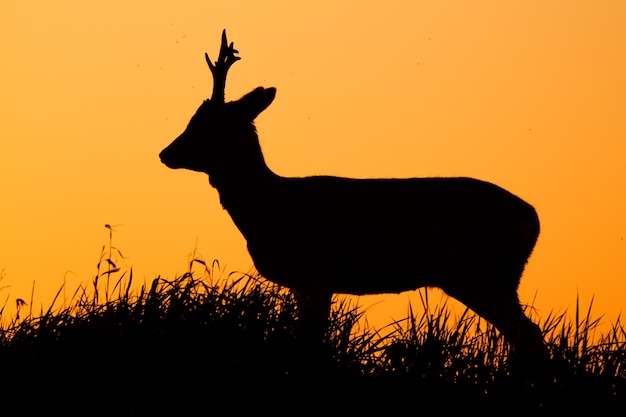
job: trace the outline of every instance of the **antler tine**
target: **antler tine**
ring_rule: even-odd
[[[205,58],[212,73],[214,81],[213,90],[211,101],[224,103],[225,99],[225,84],[227,72],[232,64],[241,58],[234,55],[239,52],[234,49],[234,43],[232,42],[228,45],[225,28],[222,33],[221,44],[218,60],[213,64],[210,59],[208,53],[205,53]]]

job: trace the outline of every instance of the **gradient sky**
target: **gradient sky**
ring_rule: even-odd
[[[236,99],[259,85],[278,88],[276,101],[256,120],[267,163],[278,174],[288,176],[324,174],[358,177],[468,176],[494,182],[536,206],[543,229],[519,289],[522,303],[534,303],[539,317],[573,309],[578,295],[585,309],[594,296],[594,313],[613,323],[626,305],[626,1],[583,1],[319,1],[309,3],[286,1],[106,1],[2,1],[0,5],[0,240],[1,300],[29,299],[35,281],[35,309],[46,308],[65,278],[69,291],[93,279],[102,246],[108,243],[106,224],[116,225],[114,243],[122,252],[137,281],[150,281],[158,275],[170,279],[185,271],[194,247],[205,260],[219,259],[224,271],[248,271],[253,267],[242,239],[203,174],[166,169],[157,154],[183,130],[198,105],[211,94],[212,80],[202,54],[216,56],[223,27],[243,58],[229,72],[226,100]],[[418,306],[417,294],[409,293],[396,296],[362,297],[358,302],[369,309],[370,324],[385,324],[406,314],[409,301]]]

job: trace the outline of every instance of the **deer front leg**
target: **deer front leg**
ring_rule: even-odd
[[[296,336],[304,349],[317,349],[324,341],[326,332],[328,327],[331,305],[332,293],[321,289],[308,287],[304,288],[302,287],[293,289],[297,304],[298,310],[298,320]]]

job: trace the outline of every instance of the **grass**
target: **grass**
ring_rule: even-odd
[[[63,299],[63,307],[55,308],[56,300],[46,312],[13,318],[0,328],[0,412],[97,415],[199,415],[256,413],[291,414],[385,413],[400,412],[423,413],[434,408],[438,414],[475,412],[489,415],[510,410],[512,414],[541,413],[623,410],[626,403],[626,332],[619,319],[607,335],[593,335],[598,322],[591,317],[591,306],[583,313],[577,307],[574,318],[552,314],[540,323],[553,357],[554,377],[540,384],[527,380],[512,367],[507,346],[500,334],[469,310],[454,318],[446,305],[430,306],[427,290],[420,290],[421,310],[378,330],[362,325],[363,311],[343,298],[336,298],[323,350],[309,351],[298,345],[294,333],[297,323],[297,308],[291,293],[261,278],[244,274],[222,277],[217,263],[211,265],[194,258],[187,273],[172,280],[158,278],[134,291],[132,271],[121,271],[112,259],[111,246],[103,254],[97,275],[89,286],[79,287],[69,301]]]

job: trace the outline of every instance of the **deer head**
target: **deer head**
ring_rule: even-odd
[[[259,87],[236,101],[225,103],[225,86],[227,73],[233,63],[240,59],[232,42],[228,44],[225,29],[222,33],[220,53],[216,62],[211,62],[208,53],[204,55],[213,76],[214,84],[211,99],[204,101],[193,116],[184,132],[159,154],[161,161],[170,168],[182,168],[206,173],[210,176],[221,170],[223,166],[235,163],[246,164],[254,164],[261,154],[253,123],[254,119],[273,101],[276,92],[274,88]]]

